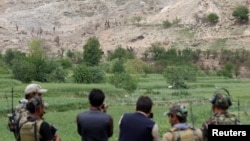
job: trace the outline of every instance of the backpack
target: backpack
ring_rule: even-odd
[[[191,127],[188,128],[183,130],[182,130],[174,128],[171,128],[170,131],[172,133],[173,137],[172,136],[172,141],[200,141],[198,134],[195,128]]]
[[[8,122],[8,126],[10,131],[13,132],[14,135],[17,141],[19,141],[20,140],[19,135],[19,126],[21,121],[26,120],[27,116],[27,110],[23,107],[25,107],[25,103],[20,103],[16,108],[14,112],[13,113],[9,113],[8,116],[9,120]]]
[[[23,122],[22,120],[20,123],[20,128],[19,126],[20,130],[19,132],[20,134],[20,141],[39,141],[41,137],[40,132],[40,128],[43,121],[44,120],[38,119],[38,121],[37,119],[30,121],[31,120],[27,120]]]

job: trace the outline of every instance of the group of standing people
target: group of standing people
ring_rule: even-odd
[[[19,105],[16,107],[15,111],[12,116],[13,117],[9,117],[9,121],[8,125],[10,130],[14,133],[16,141],[61,141],[61,139],[56,133],[56,128],[45,121],[43,117],[45,113],[45,107],[48,105],[42,99],[43,94],[47,92],[47,89],[42,89],[42,87],[38,84],[28,84],[24,91],[25,95],[23,99],[19,101]]]
[[[172,105],[166,113],[164,113],[168,118],[171,128],[164,133],[163,138],[160,137],[158,125],[153,119],[153,110],[152,112],[153,103],[150,97],[146,96],[141,96],[137,99],[135,112],[123,114],[119,121],[119,141],[197,141],[207,141],[208,135],[208,125],[235,125],[240,124],[240,122],[235,115],[229,113],[228,109],[232,104],[229,93],[226,89],[221,89],[216,91],[210,101],[212,105],[213,116],[202,124],[201,128],[196,128],[187,123],[188,112],[185,105],[177,103]],[[20,116],[18,125],[19,133],[18,137],[19,141],[61,141],[61,138],[56,134],[56,130],[51,127],[43,118],[44,113],[44,108],[46,105],[42,99],[42,94],[47,92],[47,89],[42,89],[40,85],[36,84],[29,84],[25,90],[25,99],[20,101],[19,110]],[[88,98],[90,105],[90,109],[80,113],[76,116],[77,133],[81,136],[81,141],[107,141],[113,134],[114,124],[113,117],[109,114],[107,114],[108,106],[105,102],[105,93],[100,89],[94,88],[89,92]]]

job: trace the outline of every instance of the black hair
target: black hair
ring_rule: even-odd
[[[105,97],[105,96],[102,90],[94,88],[95,89],[92,89],[88,97],[89,99],[90,104],[95,107],[101,106],[103,104]]]
[[[31,98],[28,103],[27,102],[26,109],[31,113],[35,113],[37,108],[44,105],[43,104],[43,103],[41,98],[37,96],[36,96],[32,98]]]
[[[145,113],[149,113],[151,111],[153,104],[152,100],[147,96],[140,96],[137,101],[136,106],[136,111],[141,111]]]

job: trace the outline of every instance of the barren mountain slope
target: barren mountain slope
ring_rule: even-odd
[[[221,1],[213,0],[0,0],[0,39],[0,48],[2,53],[8,48],[15,48],[24,51],[28,48],[27,43],[35,38],[43,39],[51,53],[56,54],[62,49],[67,50],[73,50],[82,51],[82,48],[88,38],[92,36],[97,36],[104,51],[113,50],[116,46],[121,45],[124,47],[133,48],[139,55],[154,42],[159,42],[167,48],[174,46],[182,48],[185,47],[205,49],[213,47],[213,44],[220,39],[226,39],[225,48],[244,48],[249,49],[248,45],[250,41],[250,30],[248,25],[236,25],[232,15],[234,8],[240,4],[245,5],[249,7],[250,0],[225,0]],[[219,23],[215,26],[211,26],[204,22],[204,17],[213,11],[219,15],[220,19]],[[163,28],[162,23],[165,20],[173,21],[178,18],[181,22],[176,26],[168,28]],[[137,16],[142,17],[142,20],[136,23],[131,20]],[[58,35],[59,39],[56,44],[55,39]]]

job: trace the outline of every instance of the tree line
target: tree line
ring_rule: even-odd
[[[250,67],[250,52],[244,49],[232,50],[223,49],[219,50],[209,50],[203,51],[199,49],[194,50],[187,48],[180,50],[173,47],[167,50],[159,43],[154,43],[146,50],[142,54],[141,58],[137,57],[133,49],[124,48],[120,45],[112,51],[109,51],[106,55],[100,47],[99,39],[94,36],[89,38],[85,45],[83,45],[83,52],[74,52],[70,50],[67,51],[65,56],[51,57],[47,55],[46,50],[42,41],[37,39],[33,40],[28,44],[29,48],[27,52],[22,52],[17,50],[9,49],[3,54],[1,54],[0,59],[1,66],[0,69],[0,74],[9,74],[12,78],[20,81],[26,83],[33,81],[46,82],[69,83],[109,83],[113,85],[117,88],[121,88],[130,93],[134,92],[136,90],[139,80],[137,76],[142,74],[145,78],[150,73],[156,73],[161,74],[166,79],[166,83],[173,86],[173,88],[189,88],[185,83],[190,81],[195,82],[198,75],[212,75],[210,74],[231,78],[237,78],[240,74],[240,67]],[[201,63],[201,59],[217,59],[222,67],[220,68],[212,68]]]

